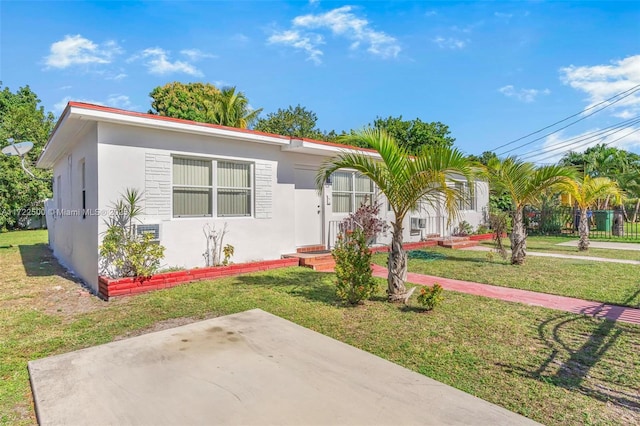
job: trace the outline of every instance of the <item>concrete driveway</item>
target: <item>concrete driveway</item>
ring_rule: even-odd
[[[98,425],[173,425],[204,424],[290,425],[421,424],[526,425],[535,423],[521,416],[370,354],[260,310],[256,309],[30,362],[29,368],[37,415],[41,424]]]

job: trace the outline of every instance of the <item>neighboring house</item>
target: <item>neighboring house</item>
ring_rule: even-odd
[[[166,246],[164,265],[192,268],[205,265],[206,237],[202,229],[208,224],[220,229],[226,223],[229,230],[224,242],[235,246],[234,262],[275,259],[304,246],[319,245],[330,247],[335,240],[338,222],[356,209],[365,198],[378,200],[382,203],[381,215],[390,221],[394,216],[369,179],[349,170],[336,172],[320,194],[315,188],[315,175],[322,161],[346,149],[359,149],[331,143],[299,139],[116,109],[84,103],[70,102],[61,116],[38,162],[38,167],[54,170],[53,198],[47,202],[49,243],[57,259],[97,291],[99,265],[98,250],[111,206],[128,187],[144,191],[144,213],[140,221],[158,230],[160,243]],[[458,222],[447,224],[447,219],[433,209],[425,209],[407,217],[404,241],[417,241],[429,234],[448,235]],[[488,203],[488,190],[486,182],[479,182],[463,207],[461,219],[475,226],[484,222]],[[390,242],[391,234],[379,238],[378,243]],[[359,150],[376,156],[372,150]]]

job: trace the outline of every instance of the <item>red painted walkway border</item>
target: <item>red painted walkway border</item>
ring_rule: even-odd
[[[436,283],[440,284],[444,289],[463,293],[537,306],[600,318],[640,325],[640,309],[607,304],[568,297],[530,291],[490,285],[413,273],[407,273],[407,281],[415,284],[431,286]],[[379,265],[372,265],[374,276],[382,278],[387,278],[388,273],[387,269]]]
[[[218,278],[285,267],[298,266],[299,260],[296,258],[281,259],[214,267],[210,267],[179,271],[159,274],[149,277],[132,277],[115,279],[99,276],[99,296],[106,300],[118,296],[134,294],[160,289],[173,287],[182,284],[195,281]]]

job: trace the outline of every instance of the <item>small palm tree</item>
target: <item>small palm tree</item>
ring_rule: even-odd
[[[571,195],[577,206],[581,211],[579,226],[579,232],[580,238],[578,246],[580,251],[586,251],[589,247],[589,226],[587,214],[587,209],[595,206],[599,200],[608,199],[612,199],[619,205],[622,201],[622,193],[618,184],[610,179],[605,177],[600,177],[592,178],[588,174],[567,182],[561,187],[565,192]]]
[[[451,218],[457,217],[458,202],[466,196],[462,191],[450,185],[451,179],[455,176],[471,182],[478,171],[460,151],[443,147],[425,147],[413,157],[405,148],[399,147],[395,139],[382,130],[366,129],[343,138],[343,142],[353,145],[371,147],[380,155],[377,157],[359,152],[349,152],[345,151],[323,163],[315,178],[319,191],[330,174],[342,168],[353,169],[372,180],[386,197],[394,213],[392,240],[388,261],[388,286],[387,293],[390,301],[403,301],[406,294],[407,256],[402,246],[403,238],[403,221],[409,212],[418,208],[420,202],[425,202],[437,208],[441,202]]]
[[[537,167],[532,163],[524,162],[514,157],[509,157],[503,160],[495,159],[490,162],[487,168],[492,189],[499,193],[503,192],[510,196],[514,206],[512,214],[512,231],[510,235],[512,255],[510,263],[519,265],[524,263],[526,255],[526,231],[523,218],[525,206],[539,203],[541,194],[547,189],[552,189],[573,178],[575,173],[573,169],[557,165]]]
[[[243,92],[236,91],[236,87],[222,88],[221,93],[215,98],[212,114],[212,122],[221,125],[245,129],[247,128],[255,121],[262,110],[262,108],[255,110],[250,109],[247,99]]]

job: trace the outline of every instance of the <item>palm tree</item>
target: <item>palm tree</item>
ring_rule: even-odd
[[[251,109],[248,103],[248,100],[243,92],[236,91],[236,87],[228,87],[222,89],[221,93],[217,96],[214,102],[213,109],[210,113],[212,115],[211,122],[222,125],[244,129],[249,127],[255,121],[262,110],[262,108],[255,110]]]
[[[406,293],[407,256],[402,246],[403,238],[403,220],[409,212],[418,208],[421,201],[436,207],[442,203],[451,218],[456,217],[458,203],[466,195],[459,189],[450,185],[451,179],[454,175],[471,183],[477,171],[460,151],[444,147],[425,146],[417,155],[413,156],[404,148],[399,146],[393,137],[381,130],[366,129],[344,137],[342,141],[347,144],[372,147],[378,153],[379,157],[359,152],[344,151],[335,157],[327,160],[323,163],[316,176],[316,183],[319,190],[330,175],[340,169],[346,168],[355,170],[371,179],[386,197],[394,214],[392,238],[388,261],[388,286],[387,293],[390,301],[401,301]]]
[[[631,200],[635,199],[635,206],[632,217],[630,220],[626,211],[624,203],[622,205],[624,215],[626,221],[636,222],[640,208],[640,167],[634,165],[628,172],[621,175],[617,179],[620,186],[627,196],[627,200]]]
[[[574,180],[568,181],[562,185],[563,190],[571,195],[577,206],[581,211],[579,226],[579,232],[580,238],[578,246],[580,251],[586,251],[589,247],[589,227],[587,213],[587,209],[596,205],[599,200],[613,198],[616,203],[622,203],[622,193],[617,183],[606,177],[597,177],[593,178],[587,174]]]
[[[493,191],[502,192],[511,197],[514,207],[512,214],[512,230],[510,237],[512,254],[511,259],[512,264],[523,264],[526,256],[526,230],[524,226],[523,214],[525,206],[539,203],[541,194],[546,190],[550,189],[574,177],[574,170],[565,166],[553,165],[537,167],[532,163],[520,161],[515,157],[509,157],[503,160],[495,159],[489,163],[488,168],[490,183]]]

